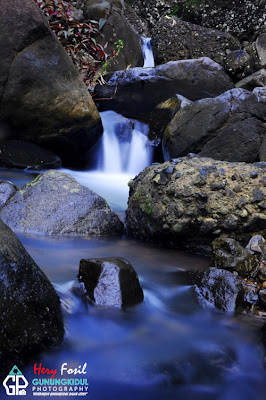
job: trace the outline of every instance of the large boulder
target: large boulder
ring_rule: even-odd
[[[120,113],[127,117],[147,121],[152,110],[160,103],[177,94],[183,95],[190,100],[198,100],[207,97],[214,97],[232,88],[233,84],[220,65],[208,58],[200,58],[196,60],[187,60],[173,61],[163,65],[153,68],[133,68],[126,71],[122,71],[116,72],[109,77],[106,84],[97,86],[97,97],[101,99],[99,103],[101,110],[111,109]]]
[[[130,263],[125,259],[117,257],[108,257],[110,258],[94,259],[83,259],[80,261],[79,276],[79,280],[84,283],[85,289],[88,296],[96,305],[122,307],[131,306],[143,301],[143,292],[136,272]]]
[[[54,170],[49,170],[40,175],[33,181],[24,186],[4,205],[0,211],[0,218],[15,231],[48,234],[99,235],[108,235],[113,236],[123,233],[123,225],[116,214],[112,211],[104,199],[89,189],[79,184],[70,175]]]
[[[209,157],[220,160],[251,162],[258,161],[260,156],[260,151],[266,132],[265,124],[266,120],[265,104],[254,94],[242,89],[232,89],[214,99],[209,98],[198,101],[186,106],[176,113],[174,117],[165,130],[163,138],[163,148],[165,161],[175,157],[184,156],[191,152],[196,153],[204,157]]]
[[[160,242],[168,246],[189,248],[198,250],[209,251],[212,240],[224,233],[247,243],[253,233],[266,234],[266,204],[265,200],[266,192],[266,162],[252,164],[223,162],[191,155],[187,157],[175,159],[169,162],[148,167],[134,179],[130,181],[130,195],[126,215],[126,223],[129,234],[142,239]]]
[[[172,61],[187,59],[194,59],[202,57],[208,57],[219,64],[224,65],[227,52],[241,49],[241,45],[238,40],[233,37],[228,33],[226,33],[212,29],[202,27],[198,25],[189,23],[178,18],[166,16],[162,18],[153,30],[152,47],[154,52],[154,56],[156,64],[163,64]]]
[[[80,164],[85,163],[83,157],[87,150],[98,141],[102,133],[102,125],[98,111],[77,70],[49,26],[38,6],[31,0],[19,1],[21,0],[3,0],[1,4],[0,27],[0,120],[5,128],[6,135],[13,138],[26,140],[42,145],[58,154],[67,165]]]
[[[129,67],[143,66],[142,41],[140,36],[132,27],[124,15],[123,8],[123,2],[120,0],[111,0],[107,1],[99,0],[87,0],[84,9],[84,15],[85,19],[94,20],[99,21],[100,31],[99,35],[96,37],[97,41],[104,46],[107,43],[106,51],[109,55],[119,39],[123,42],[123,47],[113,62],[109,63],[107,67],[108,72],[112,71],[123,70]]]
[[[58,345],[63,341],[64,329],[59,300],[53,287],[45,275],[39,268],[27,252],[10,228],[0,221],[0,295],[1,299],[0,306],[0,372],[3,372],[12,367],[15,362],[26,362],[30,355],[43,349],[48,346],[53,346]]]
[[[230,33],[240,40],[255,40],[260,33],[265,31],[265,12],[266,0],[260,0],[255,1],[251,0],[163,0],[133,0],[132,7],[143,20],[148,22],[150,29],[156,28],[157,23],[163,15],[174,15],[182,19],[202,26],[216,29]]]
[[[57,169],[61,167],[61,161],[59,157],[53,153],[38,146],[32,143],[16,140],[10,140],[6,141],[0,142],[0,167],[13,168],[32,170]]]

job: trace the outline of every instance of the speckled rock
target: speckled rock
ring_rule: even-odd
[[[153,68],[133,68],[126,71],[119,71],[106,78],[107,83],[96,87],[98,98],[107,100],[102,100],[98,102],[101,110],[113,110],[127,117],[144,121],[148,121],[152,110],[159,104],[173,96],[179,94],[187,98],[192,101],[208,97],[214,97],[232,88],[233,84],[220,65],[206,57],[195,60],[189,60],[173,61],[163,65]]]
[[[0,211],[0,218],[15,231],[48,234],[91,235],[108,235],[112,236],[122,234],[123,230],[123,225],[116,214],[112,211],[104,199],[87,188],[79,184],[70,175],[54,170],[49,170],[40,175],[33,181],[24,186],[4,205]]]
[[[0,180],[0,207],[2,207],[9,199],[11,197],[17,192],[18,188],[13,183],[8,181]]]
[[[148,23],[151,30],[156,26],[160,18],[164,15],[169,15],[173,14],[185,21],[189,21],[205,27],[213,28],[230,33],[242,41],[247,40],[254,41],[260,33],[265,32],[265,12],[266,0],[260,0],[200,0],[196,1],[180,0],[148,0],[133,0],[132,6],[139,16]]]
[[[240,280],[236,277],[230,272],[222,269],[210,268],[208,271],[196,273],[197,279],[196,278],[197,284],[196,292],[198,293],[199,299],[203,306],[207,308],[216,308],[222,311],[229,312],[234,312],[243,305],[244,296],[244,292],[243,287]]]
[[[257,266],[257,262],[255,256],[242,246],[235,240],[231,238],[226,238],[221,237],[216,239],[212,242],[212,264],[215,268],[219,268],[224,269],[231,271],[236,271],[240,276],[245,277],[250,276],[251,272],[255,270]]]
[[[79,280],[83,282],[88,296],[96,305],[122,307],[132,306],[143,301],[143,292],[138,279],[137,273],[129,262],[123,258],[115,257],[109,257],[111,258],[93,259],[83,259],[80,261],[79,276]]]
[[[127,212],[126,223],[129,234],[139,238],[160,242],[168,246],[189,248],[198,250],[209,251],[212,240],[224,233],[238,239],[248,242],[253,233],[266,234],[266,215],[265,211],[266,181],[266,163],[261,162],[253,164],[223,162],[191,155],[187,157],[175,159],[169,162],[148,167],[134,179],[129,182],[130,192]]]
[[[48,346],[55,346],[62,343],[64,332],[64,326],[58,297],[52,285],[27,252],[10,228],[0,221],[0,291],[1,295],[0,310],[0,372],[6,373],[16,363],[26,362],[28,357],[35,353],[45,349]]]
[[[220,160],[252,162],[259,161],[260,151],[266,132],[265,124],[266,120],[265,104],[255,95],[243,89],[232,89],[214,99],[204,99],[193,103],[185,107],[176,113],[174,117],[165,130],[163,138],[163,145],[164,159],[168,160],[175,157],[184,156],[191,152],[196,153],[205,157],[209,157]]]
[[[156,25],[153,30],[152,47],[156,64],[163,64],[172,61],[188,59],[194,59],[202,57],[208,57],[221,65],[225,66],[225,59],[227,51],[237,50],[241,50],[241,45],[238,40],[233,37],[229,34],[224,32],[202,27],[198,25],[186,22],[178,18],[166,16],[162,18]]]
[[[263,33],[257,38],[256,43],[256,48],[260,62],[261,67],[264,68],[266,67],[266,33]]]

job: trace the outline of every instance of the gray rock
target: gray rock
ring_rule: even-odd
[[[243,240],[247,243],[253,234],[266,235],[266,216],[261,202],[253,201],[253,190],[259,187],[265,200],[266,192],[266,183],[265,179],[266,163],[258,163],[252,164],[223,162],[191,155],[187,157],[174,159],[173,161],[149,166],[133,180],[129,181],[130,191],[126,220],[126,224],[129,234],[142,239],[159,242],[172,247],[182,247],[204,251],[209,251],[212,240],[224,233],[233,232],[236,240]],[[255,171],[257,176],[253,177]]]
[[[161,141],[161,138],[166,127],[171,120],[178,111],[187,105],[192,103],[191,101],[180,95],[176,95],[157,105],[150,115],[149,122],[149,132],[148,136],[150,140],[155,142],[155,144]]]
[[[219,160],[253,162],[259,160],[259,154],[263,139],[266,133],[265,123],[266,119],[265,106],[263,102],[260,102],[257,96],[243,89],[233,89],[213,99],[205,99],[197,101],[192,104],[187,106],[176,113],[174,117],[165,130],[163,138],[163,146],[164,158],[168,160],[175,157],[184,156],[191,152],[198,154],[204,157],[210,157]]]
[[[22,187],[2,208],[0,212],[0,218],[15,231],[48,234],[97,235],[108,235],[112,236],[121,234],[123,231],[123,225],[116,214],[110,209],[107,203],[104,199],[87,188],[77,183],[74,178],[64,173],[54,170],[50,170],[41,174],[33,181]]]
[[[0,310],[0,371],[6,373],[6,368],[12,366],[14,361],[21,360],[21,362],[26,362],[27,358],[48,346],[55,346],[61,344],[64,333],[64,329],[59,300],[53,287],[45,275],[35,263],[12,231],[0,220],[0,291],[1,295]]]
[[[258,87],[262,87],[266,86],[266,71],[264,68],[252,74],[247,77],[236,83],[235,87],[245,89],[251,91],[255,88]]]
[[[244,291],[240,280],[234,276],[231,272],[225,270],[213,268],[211,268],[207,271],[203,272],[197,272],[197,292],[200,300],[204,307],[209,308],[216,308],[222,311],[229,312],[234,312],[243,305],[244,295]]]
[[[235,50],[226,54],[225,59],[225,67],[228,74],[235,79],[239,79],[237,80],[243,79],[243,76],[245,76],[249,75],[254,72],[254,61],[250,54],[245,50]]]
[[[163,65],[153,68],[133,68],[126,71],[119,71],[106,78],[108,83],[96,87],[98,98],[107,100],[100,100],[99,105],[102,110],[110,109],[116,111],[129,118],[133,118],[144,121],[148,121],[151,111],[159,104],[177,94],[177,93],[192,101],[208,97],[214,97],[233,87],[232,81],[225,73],[222,67],[208,58],[200,58],[196,60],[189,60],[173,61]]]
[[[18,189],[13,183],[8,181],[0,180],[0,207],[1,207],[16,193]]]
[[[32,170],[56,169],[61,167],[61,161],[59,157],[53,153],[49,151],[45,150],[34,144],[21,141],[13,140],[8,140],[0,143],[0,166],[2,167],[23,169]]]
[[[231,238],[225,238],[221,237],[216,239],[212,243],[212,264],[214,267],[238,272],[239,276],[245,277],[249,276],[257,267],[257,262],[255,256],[250,253],[247,249],[243,247],[235,240]]]
[[[102,134],[102,126],[99,114],[93,101],[75,66],[52,31],[38,6],[31,0],[19,1],[21,0],[3,0],[1,4],[0,25],[0,56],[1,60],[0,71],[0,122],[4,123],[10,138],[34,142],[58,154],[67,165],[84,164],[85,152],[98,141]]]
[[[88,296],[96,305],[107,306],[124,307],[131,306],[143,301],[143,293],[136,272],[130,263],[126,259],[115,257],[109,257],[111,258],[93,259],[83,259],[80,261],[79,276],[79,280],[84,283],[86,291]]]
[[[251,238],[247,246],[246,247],[247,249],[252,251],[253,252],[259,253],[262,254],[263,252],[265,240],[261,235],[256,235]]]
[[[154,28],[153,30],[152,47],[154,52],[154,56],[156,64],[163,64],[172,61],[201,58],[199,57],[208,57],[219,64],[224,65],[226,53],[233,50],[237,50],[241,48],[239,41],[227,33],[213,29],[203,27],[192,23],[186,22],[179,18],[166,16],[162,18]]]
[[[86,19],[104,22],[104,24],[100,30],[100,34],[96,36],[96,41],[104,46],[107,43],[106,53],[110,54],[114,47],[114,44],[119,40],[123,40],[123,47],[118,55],[113,62],[108,64],[108,72],[114,71],[123,70],[129,67],[143,66],[142,43],[140,35],[135,31],[126,18],[120,0],[110,0],[106,1],[90,0],[86,2],[84,9],[84,16]]]
[[[256,49],[259,57],[260,63],[262,68],[266,67],[266,33],[263,33],[257,38],[256,43]]]
[[[263,101],[266,102],[266,87],[257,87],[253,89],[253,93],[261,100],[259,101]]]

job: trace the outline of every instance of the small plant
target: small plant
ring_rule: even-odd
[[[93,90],[97,80],[102,77],[103,74],[107,72],[107,68],[111,61],[117,57],[123,46],[122,41],[117,41],[110,54],[106,53],[107,43],[103,46],[97,42],[96,37],[102,36],[100,32],[106,21],[101,18],[99,22],[91,20],[81,22],[74,20],[71,10],[71,4],[63,0],[34,0],[43,12],[51,28],[64,47],[66,51],[81,74],[85,83],[89,90]]]

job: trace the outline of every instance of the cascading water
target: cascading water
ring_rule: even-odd
[[[143,46],[142,49],[144,59],[144,63],[143,67],[147,68],[150,67],[154,67],[155,65],[154,58],[151,45],[151,38],[146,38],[142,37]]]
[[[116,211],[124,211],[126,208],[129,190],[127,183],[147,166],[151,164],[152,160],[153,147],[150,144],[148,138],[148,126],[138,121],[128,119],[120,115],[113,111],[107,111],[100,113],[103,125],[104,131],[97,159],[97,164],[94,170],[83,172],[68,170],[63,170],[70,174],[81,184],[88,187],[106,199],[109,205]]]
[[[150,144],[148,138],[148,125],[142,123],[138,121],[128,119],[120,115],[113,111],[100,112],[104,131],[97,157],[97,162],[94,170],[83,172],[68,170],[63,170],[75,178],[78,182],[94,191],[106,199],[109,205],[116,211],[124,211],[127,206],[127,202],[129,191],[128,182],[152,162],[152,158],[153,148]],[[144,60],[144,67],[154,67],[154,59],[150,42],[151,38],[142,38],[143,44],[142,48]]]

